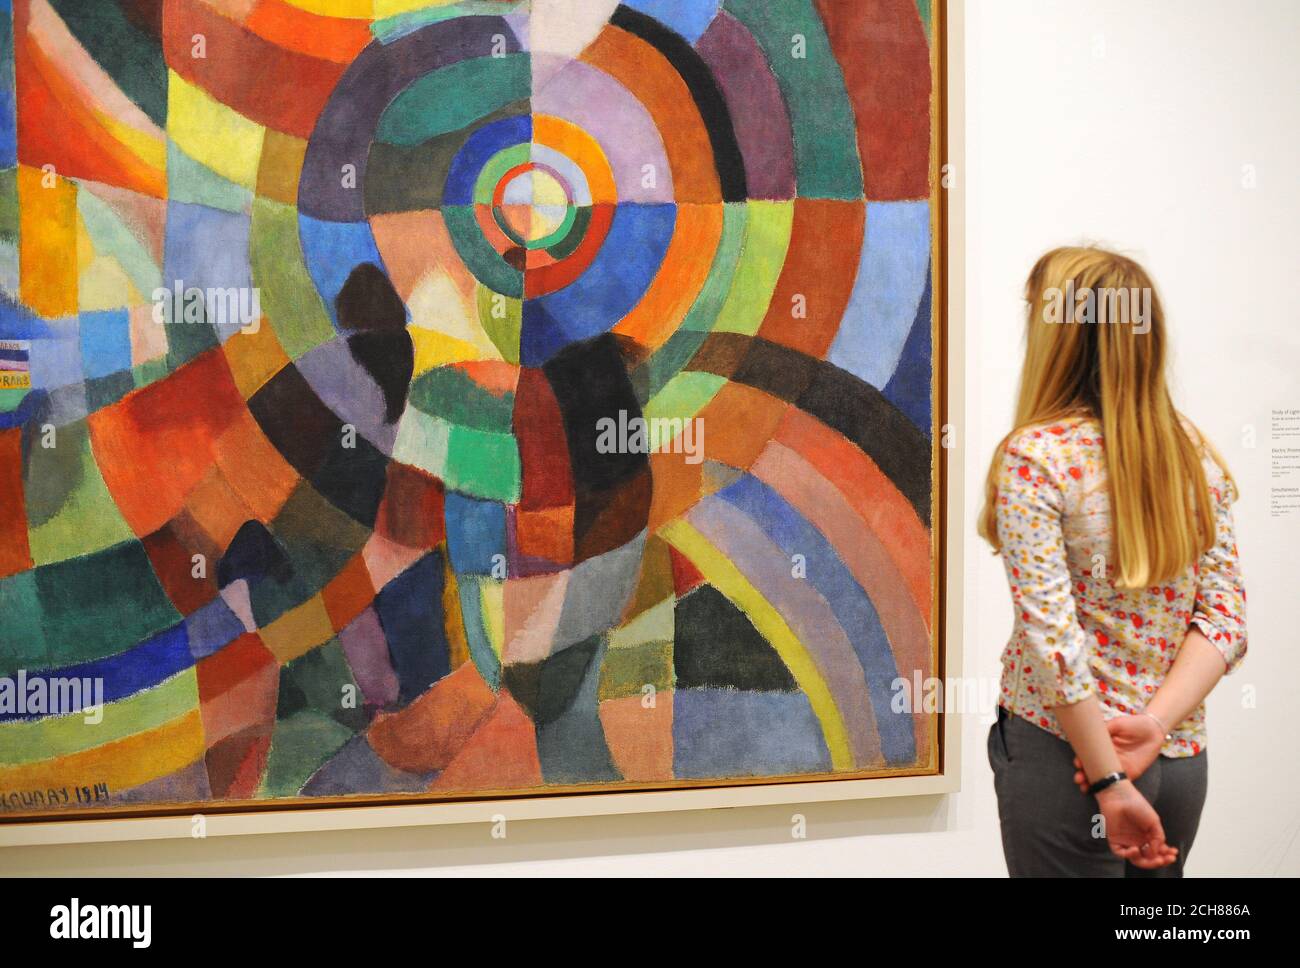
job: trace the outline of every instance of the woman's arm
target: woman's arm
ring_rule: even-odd
[[[1044,708],[1064,708],[1095,696],[1096,684],[1090,668],[1088,639],[1079,622],[1073,593],[1062,523],[1066,501],[1050,451],[1050,444],[1026,430],[1007,441],[998,473],[995,510],[997,534],[1013,605],[1019,617],[1014,643],[1015,677]]]
[[[1161,739],[1196,710],[1226,673],[1227,667],[1221,651],[1210,642],[1197,626],[1192,626],[1169,672],[1146,709],[1153,726],[1160,730]],[[1159,720],[1159,727],[1152,718]]]
[[[1226,668],[1222,653],[1193,625],[1164,681],[1143,713],[1113,717],[1104,726],[1123,770],[1130,778],[1136,779],[1155,761],[1170,731],[1194,712],[1223,676]],[[1087,766],[1076,745],[1074,782],[1085,794],[1089,784],[1087,777],[1096,775]]]
[[[1077,764],[1081,764],[1085,775],[1092,781],[1124,769],[1109,734],[1096,696],[1090,696],[1085,700],[1069,705],[1057,706],[1052,710],[1075,751]]]
[[[1191,621],[1194,628],[1199,629],[1211,646],[1220,653],[1226,674],[1232,672],[1245,656],[1247,649],[1246,620],[1246,594],[1235,535],[1235,528],[1231,505],[1237,498],[1235,485],[1229,480],[1223,480],[1220,487],[1214,487],[1216,533],[1214,543],[1201,557],[1197,565],[1198,586]],[[1171,728],[1181,719],[1169,724]]]
[[[1105,822],[1105,834],[1111,851],[1139,868],[1154,869],[1173,863],[1177,856],[1177,849],[1167,844],[1162,826],[1157,813],[1129,779],[1112,784],[1097,794],[1097,802]],[[1076,754],[1076,764],[1082,761],[1087,776],[1096,779],[1121,770],[1121,763],[1095,696],[1089,696],[1086,700],[1053,709]]]
[[[1051,709],[1093,781],[1120,770],[1120,761],[1103,720],[1088,659],[1087,638],[1077,618],[1062,526],[1065,501],[1048,449],[1040,437],[1022,433],[1007,444],[999,474],[996,512],[998,535],[1013,602],[1021,618],[1016,652],[1017,674],[1031,684],[1044,709]],[[1178,854],[1166,841],[1157,813],[1130,781],[1119,781],[1099,793],[1098,804],[1105,821],[1105,835],[1111,851],[1138,867],[1155,868],[1172,863]]]
[[[1247,652],[1245,612],[1246,593],[1240,565],[1231,506],[1236,497],[1234,484],[1225,480],[1220,488],[1214,488],[1216,531],[1214,544],[1201,557],[1196,567],[1198,582],[1190,628],[1167,675],[1143,714],[1114,717],[1106,725],[1127,775],[1136,778],[1154,762],[1168,734],[1196,710],[1223,676],[1234,670]],[[1087,789],[1085,761],[1077,756],[1075,781],[1082,791]]]

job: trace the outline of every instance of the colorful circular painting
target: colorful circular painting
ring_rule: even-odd
[[[0,137],[0,810],[12,813],[321,797],[460,796],[933,772],[939,767],[936,715],[904,700],[936,673],[937,366],[939,31],[929,0],[16,0],[7,14]]]

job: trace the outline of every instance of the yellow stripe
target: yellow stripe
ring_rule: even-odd
[[[22,165],[18,167],[17,184],[19,219],[19,260],[20,300],[42,317],[55,318],[75,315],[78,311],[78,239],[77,188],[73,183],[42,169]]]
[[[0,724],[0,767],[45,761],[71,755],[156,728],[199,706],[196,670],[190,667],[163,682],[129,697],[104,704],[102,721],[88,723],[83,712],[28,720],[17,720]]]
[[[502,656],[504,647],[504,583],[490,578],[483,578],[479,584],[479,591],[484,631],[498,659]]]
[[[209,95],[206,91],[188,82],[174,71],[169,73],[167,134],[183,152],[225,179],[251,190],[256,186],[265,129]]]
[[[16,767],[0,768],[0,792],[12,793],[106,784],[110,793],[128,789],[176,772],[199,759],[205,752],[204,734],[200,712],[196,709],[155,729],[65,757]]]
[[[852,770],[854,763],[847,729],[828,686],[807,649],[777,611],[726,556],[719,551],[696,529],[685,521],[675,520],[662,528],[659,535],[685,556],[714,586],[743,611],[755,627],[774,648],[806,695],[821,726],[834,770]]]
[[[94,115],[99,124],[116,140],[130,151],[141,163],[160,173],[165,172],[166,164],[166,145],[164,140],[156,135],[140,131],[107,112],[95,110]]]
[[[438,367],[454,363],[481,360],[484,354],[476,347],[469,343],[425,327],[411,325],[406,328],[412,340],[415,352],[413,376],[417,376]]]
[[[286,664],[317,647],[324,644],[334,637],[335,632],[322,596],[318,594],[301,605],[288,611],[259,632],[263,643],[282,665]]]
[[[289,4],[305,11],[326,17],[368,20],[374,16],[375,0],[286,0]],[[386,7],[393,4],[380,0],[380,6]]]

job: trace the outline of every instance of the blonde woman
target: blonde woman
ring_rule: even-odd
[[[1014,426],[992,458],[979,532],[1003,557],[1015,612],[1015,628],[1004,652],[998,719],[988,734],[1005,854],[1011,876],[1180,876],[1205,802],[1207,762],[1204,698],[1246,653],[1245,600],[1231,510],[1237,488],[1221,457],[1174,408],[1165,383],[1166,329],[1161,305],[1147,273],[1132,259],[1098,248],[1060,248],[1041,257],[1027,280],[1027,347]]]

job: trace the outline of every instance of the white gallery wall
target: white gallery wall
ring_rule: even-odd
[[[1300,152],[1300,3],[1295,0],[975,0],[958,6],[954,27],[964,26],[964,50],[953,51],[955,79],[964,79],[964,161],[956,172],[965,201],[965,292],[953,324],[965,326],[965,521],[966,586],[952,589],[952,607],[964,610],[966,675],[995,678],[1011,611],[1000,564],[972,536],[986,459],[1008,427],[1021,347],[1023,279],[1036,256],[1053,245],[1084,240],[1105,241],[1139,257],[1155,275],[1171,322],[1177,402],[1222,449],[1242,488],[1236,516],[1249,593],[1250,657],[1212,699],[1210,713],[1210,793],[1189,874],[1300,874],[1300,758],[1291,751],[1300,704],[1300,513],[1270,514],[1270,413],[1300,406],[1300,319],[1294,287],[1300,279],[1300,181],[1295,168]],[[988,718],[964,716],[961,794],[945,797],[518,823],[499,841],[487,825],[14,850],[0,852],[0,873],[286,873],[379,871],[457,874],[1004,874],[984,744]],[[806,839],[791,836],[796,812],[806,819]]]
[[[967,378],[969,490],[975,490],[986,459],[1009,425],[1019,362],[1023,279],[1037,254],[1056,244],[1093,240],[1119,247],[1147,265],[1163,298],[1172,339],[1174,401],[1221,448],[1243,495],[1235,510],[1248,594],[1249,657],[1215,692],[1209,710],[1210,793],[1187,873],[1300,874],[1300,759],[1283,754],[1300,706],[1300,626],[1297,622],[1300,512],[1271,516],[1271,411],[1300,407],[1300,331],[1291,292],[1300,269],[1300,180],[1295,167],[1300,140],[1300,4],[1292,0],[978,0],[967,5]],[[1001,566],[980,551],[968,579],[966,655],[982,670],[992,669],[1010,618]]]

